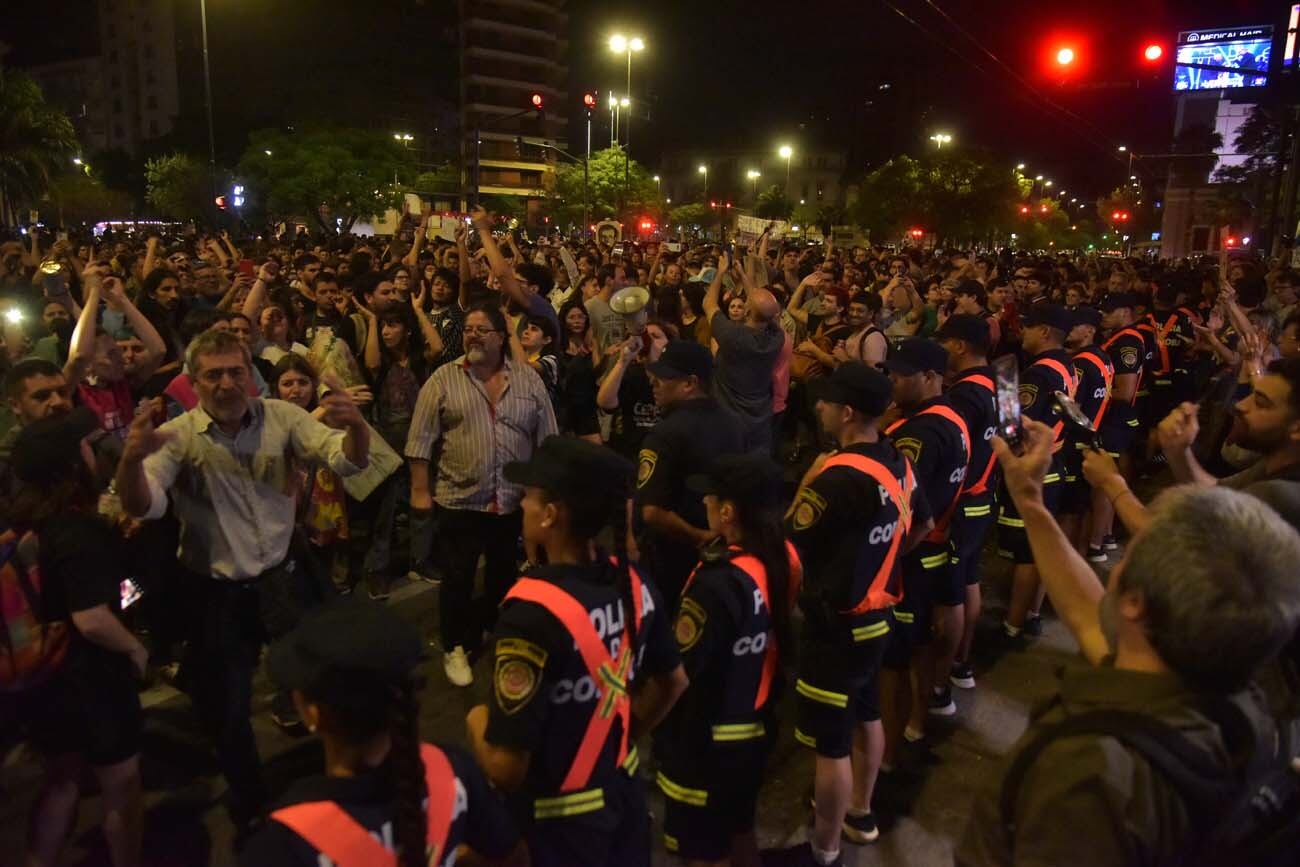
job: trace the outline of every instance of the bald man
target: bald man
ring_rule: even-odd
[[[752,289],[747,299],[745,319],[739,322],[730,320],[720,308],[719,303],[723,275],[730,271],[730,256],[725,252],[720,255],[719,266],[703,301],[704,312],[713,330],[713,338],[718,345],[713,382],[713,393],[718,402],[738,415],[744,427],[746,450],[771,452],[773,402],[772,389],[773,370],[784,342],[784,334],[779,324],[780,304],[768,289]]]

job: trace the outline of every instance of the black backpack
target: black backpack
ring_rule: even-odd
[[[1016,804],[1023,779],[1041,752],[1057,738],[1082,735],[1114,738],[1149,762],[1181,795],[1195,830],[1171,863],[1199,867],[1294,867],[1300,860],[1300,773],[1291,764],[1300,752],[1296,743],[1271,727],[1266,735],[1259,733],[1243,710],[1230,700],[1206,709],[1210,718],[1219,724],[1231,756],[1241,756],[1227,772],[1173,727],[1149,715],[1130,711],[1100,710],[1079,714],[1044,730],[1018,752],[1003,780],[1000,797],[1001,822],[1010,848],[1014,850]]]

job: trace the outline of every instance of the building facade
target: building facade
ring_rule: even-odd
[[[568,49],[566,0],[459,0],[460,84],[460,128],[462,132],[462,165],[466,167],[465,190],[473,187],[473,165],[479,163],[479,196],[506,195],[528,199],[530,213],[555,190],[555,158],[541,143],[567,148]],[[531,95],[541,94],[543,111],[533,109]]]

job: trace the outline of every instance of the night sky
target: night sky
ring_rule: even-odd
[[[933,0],[950,21],[925,0],[849,0],[794,3],[727,0],[570,0],[570,62],[573,111],[584,89],[624,90],[625,62],[608,51],[605,41],[614,30],[643,35],[648,47],[633,60],[633,92],[641,108],[634,124],[633,155],[653,166],[666,149],[773,148],[779,141],[847,148],[852,170],[864,169],[900,152],[919,152],[940,128],[961,143],[989,147],[1090,197],[1121,182],[1127,168],[1112,148],[1122,143],[1139,152],[1161,152],[1170,142],[1174,107],[1168,63],[1154,77],[1137,61],[1141,47],[1154,39],[1171,48],[1177,30],[1282,22],[1287,4],[1221,0],[1103,0],[1089,3],[1030,0]],[[453,0],[209,0],[214,82],[222,155],[237,156],[246,129],[309,117],[370,126],[443,111],[455,92],[444,83],[455,64]],[[76,53],[92,42],[94,0],[55,0],[45,4],[23,4],[0,15],[0,39],[16,47],[13,62]],[[1049,48],[1067,39],[1080,49],[1080,68],[1074,82],[1063,84],[1046,74]],[[198,51],[185,57],[182,84],[196,82]],[[199,0],[178,0],[178,17],[195,12]],[[1028,83],[1017,82],[981,45]],[[1061,108],[1051,109],[1030,87]]]

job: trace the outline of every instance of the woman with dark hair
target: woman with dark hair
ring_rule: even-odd
[[[781,689],[782,655],[793,654],[790,613],[801,575],[798,557],[783,530],[781,469],[762,454],[720,456],[707,474],[687,478],[687,487],[703,496],[710,529],[719,540],[706,549],[683,591],[674,635],[691,685],[657,732],[655,751],[662,764],[657,781],[666,798],[664,837],[688,864],[758,865],[758,850],[753,823],[766,760],[776,742],[776,707]],[[682,793],[708,792],[703,802]]]
[[[545,556],[546,562],[518,580],[506,596],[494,635],[494,700],[471,710],[466,720],[472,749],[491,781],[513,796],[534,866],[541,867],[649,867],[649,820],[636,770],[635,740],[660,723],[687,684],[667,623],[668,608],[656,590],[627,559],[627,511],[633,465],[605,447],[577,439],[548,436],[529,461],[505,464],[506,479],[524,487],[522,527],[526,547]],[[594,539],[607,528],[613,529],[614,557],[599,551]]]
[[[710,346],[712,341],[710,325],[703,312],[703,301],[707,288],[705,284],[698,282],[685,283],[679,293],[681,303],[680,314],[680,330],[681,339],[697,342],[706,347]],[[735,319],[731,315],[730,302],[727,303],[728,318]],[[743,307],[744,297],[740,298]]]
[[[559,398],[558,394],[560,382],[557,350],[559,339],[554,323],[548,316],[526,314],[524,327],[519,333],[511,332],[509,336],[514,357],[524,360],[538,373],[546,387],[554,407],[558,404]]]
[[[111,863],[117,867],[134,867],[141,862],[143,809],[139,757],[142,720],[135,679],[144,676],[149,652],[120,620],[121,585],[128,578],[122,540],[97,510],[100,491],[90,441],[100,427],[95,414],[85,407],[25,426],[14,445],[11,467],[19,485],[4,509],[9,528],[0,538],[0,546],[14,546],[7,563],[28,587],[22,594],[31,616],[28,629],[19,631],[6,581],[6,614],[0,633],[6,665],[0,668],[0,726],[16,722],[46,759],[46,781],[34,807],[25,865],[54,865],[75,819],[84,767],[89,764],[101,789],[104,812],[103,829]]]
[[[325,773],[297,781],[247,848],[239,862],[245,867],[316,867],[320,864],[443,867],[457,861],[462,846],[497,864],[520,853],[519,836],[505,808],[471,757],[459,748],[421,743],[418,732],[419,712],[416,668],[424,652],[418,631],[385,605],[348,599],[331,602],[306,615],[293,631],[272,646],[267,657],[269,673],[279,686],[289,691],[308,730],[318,735],[324,749]]]
[[[557,421],[562,431],[599,442],[600,438],[596,403],[597,395],[596,372],[602,361],[599,345],[591,325],[591,319],[580,293],[576,292],[559,311],[559,320],[564,333],[558,358],[560,363],[560,404],[557,408]]]

